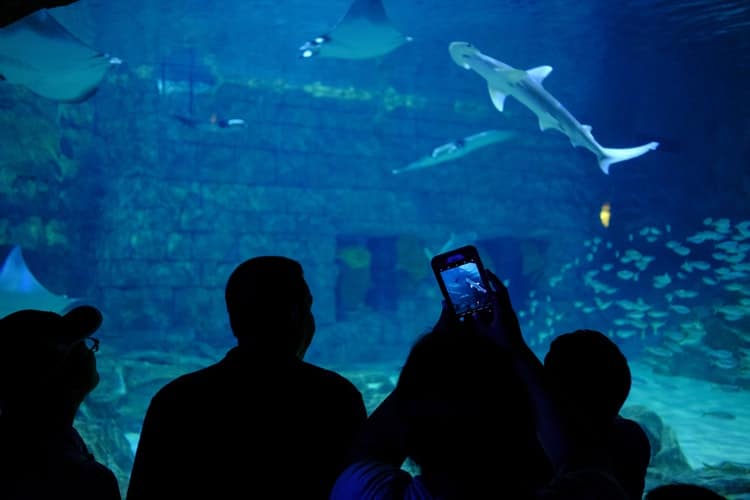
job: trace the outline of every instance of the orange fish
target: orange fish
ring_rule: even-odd
[[[606,228],[609,227],[611,215],[610,206],[609,202],[605,202],[602,206],[600,210],[599,216],[601,224]]]

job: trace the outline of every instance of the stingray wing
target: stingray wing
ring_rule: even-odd
[[[320,48],[319,56],[324,57],[350,59],[363,59],[381,56],[411,40],[392,25],[380,0],[354,0],[347,12],[331,32],[327,36],[327,43]]]
[[[64,313],[79,301],[63,295],[57,295],[49,291],[36,279],[28,268],[22,255],[20,247],[14,246],[0,269],[0,318],[17,310],[30,309],[36,309]]]
[[[28,16],[0,30],[0,73],[8,82],[25,86],[33,92],[43,97],[62,102],[80,102],[94,94],[111,65],[109,57],[99,52],[80,40],[68,31],[47,12],[42,10]]]

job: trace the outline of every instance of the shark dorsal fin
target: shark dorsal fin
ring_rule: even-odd
[[[492,102],[496,109],[502,112],[504,107],[504,102],[507,95],[489,85],[488,88],[489,92]]]
[[[584,124],[583,126],[582,124],[582,129],[586,132],[590,134],[592,133],[592,127],[589,125]]]
[[[552,72],[553,68],[550,66],[544,65],[546,66],[540,66],[527,70],[528,76],[537,83],[541,85],[544,79]]]

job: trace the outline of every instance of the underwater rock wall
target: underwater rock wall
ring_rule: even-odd
[[[279,253],[302,261],[315,296],[315,311],[320,331],[330,329],[332,343],[341,328],[342,342],[361,336],[365,340],[362,351],[372,351],[374,343],[397,346],[425,330],[438,315],[439,299],[427,258],[458,234],[455,245],[506,236],[553,241],[560,231],[583,238],[597,222],[588,191],[577,190],[578,169],[557,157],[557,147],[536,145],[533,138],[522,137],[514,147],[475,152],[469,161],[438,166],[431,170],[396,176],[390,170],[446,141],[480,129],[495,112],[477,101],[456,101],[448,118],[432,108],[433,96],[399,94],[395,89],[340,88],[315,82],[301,86],[282,81],[223,82],[213,94],[197,97],[192,114],[209,124],[212,113],[244,119],[248,127],[229,130],[189,126],[174,117],[185,110],[185,94],[159,94],[154,81],[154,70],[121,68],[96,98],[96,150],[101,157],[103,208],[97,215],[102,234],[96,260],[96,295],[107,313],[108,326],[116,331],[137,330],[147,337],[162,340],[169,330],[191,331],[201,340],[229,339],[222,289],[233,267],[252,255]],[[376,255],[371,272],[379,281],[349,280],[348,269],[357,267],[356,257],[346,258],[351,239],[361,239],[361,250]],[[543,165],[553,162],[571,175],[546,178],[528,167],[532,164]],[[348,319],[340,307],[365,299],[364,309],[347,306]],[[583,210],[589,211],[590,227],[577,223]],[[498,169],[509,173],[498,186]],[[571,204],[569,191],[576,190],[580,196]],[[372,334],[396,329],[399,333]]]
[[[136,6],[81,6],[87,16],[62,18],[106,50],[118,48],[125,63],[111,72],[94,99],[76,106],[49,104],[20,90],[4,90],[1,110],[14,133],[3,135],[3,215],[0,226],[3,243],[28,247],[44,282],[53,290],[86,297],[106,310],[105,329],[139,332],[131,338],[164,339],[180,331],[180,340],[228,338],[222,287],[234,265],[257,253],[284,253],[303,262],[315,296],[315,311],[321,333],[331,340],[320,349],[360,359],[376,345],[396,345],[428,327],[437,316],[439,298],[427,257],[446,246],[475,242],[490,266],[504,278],[511,268],[504,253],[521,251],[521,278],[541,296],[550,279],[573,259],[587,255],[581,242],[607,236],[599,221],[599,208],[608,200],[620,237],[665,219],[687,234],[714,208],[740,206],[750,183],[736,160],[747,152],[730,146],[748,135],[747,123],[707,128],[707,142],[723,136],[722,150],[706,147],[688,164],[683,151],[664,152],[663,169],[631,164],[608,176],[602,175],[589,151],[572,148],[564,135],[541,132],[529,111],[512,101],[501,116],[491,105],[480,80],[453,67],[441,38],[416,22],[418,13],[394,12],[396,21],[412,20],[425,45],[407,47],[382,59],[343,65],[331,60],[295,61],[267,49],[289,45],[288,6],[262,5],[276,25],[242,10],[247,27],[242,44],[189,10],[137,1]],[[630,97],[624,71],[600,82],[611,59],[625,60],[624,55],[600,44],[590,55],[598,68],[581,79],[573,70],[584,63],[551,39],[529,39],[518,26],[513,37],[507,32],[502,51],[511,58],[555,65],[554,93],[609,144],[609,136],[627,143],[635,138],[615,134],[618,124],[635,133],[656,130],[687,132],[688,90],[703,84],[687,79],[670,95],[663,91],[673,81],[654,77],[646,93]],[[515,133],[513,141],[490,146],[459,160],[400,175],[390,173],[445,143],[489,128]],[[678,116],[663,116],[648,107],[657,91]],[[690,196],[695,185],[705,185],[729,197],[707,196],[696,204]],[[616,113],[606,120],[596,117],[596,103],[617,100]],[[493,26],[472,33],[478,46],[492,48]],[[221,118],[242,118],[248,127],[226,130],[214,125]],[[323,29],[330,13],[306,5]],[[563,284],[570,297],[586,286],[581,281]],[[220,67],[213,51],[233,54]],[[705,111],[709,104],[691,103],[692,114]],[[108,27],[92,25],[93,18],[109,18]],[[122,10],[135,10],[138,16],[123,16]],[[191,81],[182,70],[189,62]]]
[[[2,128],[0,135],[0,244],[5,255],[13,246],[20,246],[28,266],[50,291],[72,297],[84,297],[95,277],[90,271],[98,238],[98,219],[91,215],[98,212],[101,200],[97,195],[99,181],[96,167],[82,169],[82,165],[91,163],[93,107],[88,103],[77,105],[60,105],[41,99],[20,87],[4,85],[0,89],[0,121]]]

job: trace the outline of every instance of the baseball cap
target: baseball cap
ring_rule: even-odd
[[[83,305],[74,308],[63,315],[54,312],[30,309],[16,311],[0,319],[0,343],[33,343],[43,340],[54,342],[60,344],[69,344],[87,337],[94,333],[100,327],[103,318],[101,312],[93,306]]]
[[[76,307],[62,315],[54,312],[29,309],[14,312],[0,319],[0,394],[22,391],[26,388],[35,387],[54,374],[56,369],[69,353],[68,346],[92,335],[102,324],[102,314],[97,308],[87,305]]]

